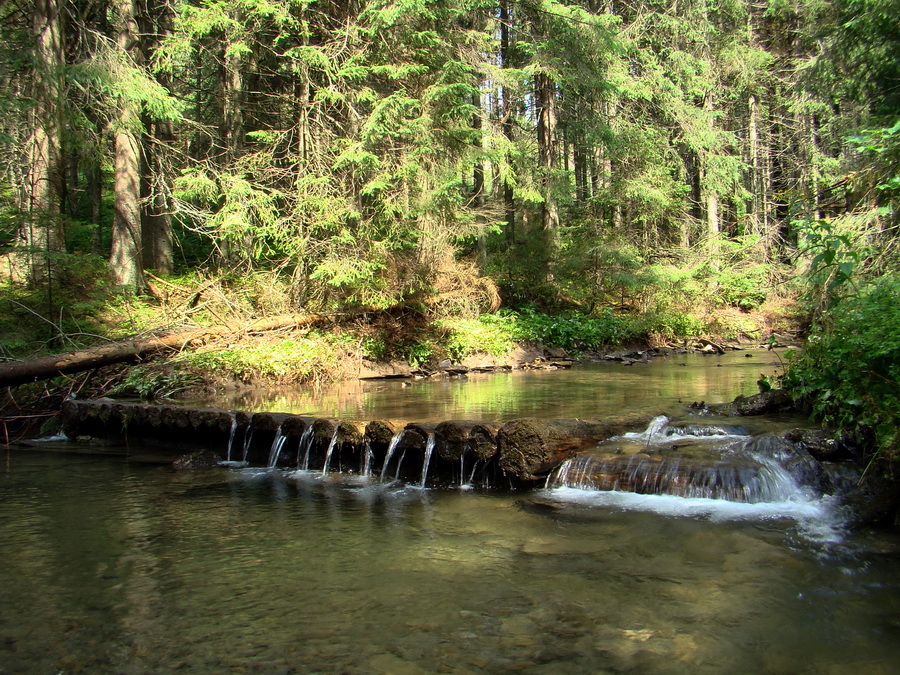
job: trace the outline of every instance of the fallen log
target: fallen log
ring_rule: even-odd
[[[0,387],[14,386],[114,364],[137,361],[159,352],[182,349],[187,346],[200,346],[214,339],[231,333],[246,332],[262,332],[303,325],[312,325],[326,320],[326,316],[306,314],[292,314],[272,317],[242,324],[226,324],[205,328],[196,328],[168,335],[136,340],[122,341],[79,350],[22,361],[8,362],[0,365]]]
[[[138,446],[146,444],[178,454],[200,448],[216,452],[221,459],[244,460],[255,466],[296,466],[313,471],[363,472],[415,482],[425,479],[425,458],[428,453],[431,484],[497,484],[498,466],[516,484],[533,484],[578,451],[626,431],[645,427],[650,417],[642,414],[597,422],[572,419],[523,419],[508,421],[496,432],[496,422],[448,421],[439,424],[372,421],[367,424],[273,412],[249,412],[115,401],[111,399],[69,400],[62,405],[63,431],[71,438]]]
[[[645,425],[651,419],[646,414],[602,421],[588,421],[576,419],[542,419],[528,418],[513,420],[503,425],[496,436],[500,456],[499,463],[501,469],[509,475],[526,482],[542,480],[554,468],[583,449],[614,436]]]
[[[449,461],[458,461],[468,449],[477,459],[485,460],[494,456],[497,450],[496,443],[496,434],[499,424],[493,423],[484,423],[468,420],[451,420],[442,422],[435,429],[438,439],[437,450],[442,458]]]

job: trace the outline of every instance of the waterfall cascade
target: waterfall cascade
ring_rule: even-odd
[[[663,494],[691,498],[702,498],[752,503],[788,501],[808,489],[799,483],[787,460],[814,461],[773,433],[758,438],[749,435],[744,428],[719,425],[671,425],[667,417],[656,417],[643,432],[628,433],[601,443],[594,449],[566,460],[548,478],[547,487],[565,487],[586,490],[628,492],[642,494]],[[761,443],[759,438],[773,439]]]
[[[276,469],[291,467],[311,477],[341,472],[372,477],[374,482],[430,487],[523,487],[543,485],[596,493],[655,494],[746,503],[776,503],[806,490],[829,495],[845,488],[855,467],[815,452],[820,461],[808,453],[804,433],[750,433],[746,419],[690,416],[681,421],[637,415],[601,420],[524,418],[498,423],[451,419],[437,424],[375,420],[365,424],[279,413],[257,413],[151,405],[105,400],[88,401],[68,400],[63,405],[64,429],[70,437],[86,435],[127,440],[131,444],[154,441],[177,457],[199,446],[230,468],[248,464]],[[221,442],[219,453],[209,446]]]

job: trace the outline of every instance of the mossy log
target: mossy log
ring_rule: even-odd
[[[200,346],[214,339],[233,333],[256,333],[302,325],[314,325],[327,319],[323,315],[301,314],[290,314],[277,316],[241,324],[227,324],[206,328],[197,328],[168,335],[136,340],[121,341],[80,350],[22,361],[13,361],[0,364],[0,387],[14,386],[119,363],[135,362],[159,352],[179,350],[189,346]]]
[[[437,449],[442,458],[449,461],[456,461],[463,457],[464,453],[470,452],[478,459],[485,460],[494,456],[497,451],[496,435],[500,425],[495,423],[484,423],[468,420],[452,420],[442,422],[436,426],[435,431],[438,440]]]
[[[645,425],[651,418],[645,414],[602,421],[588,421],[576,419],[548,419],[526,418],[509,421],[501,427],[497,435],[500,468],[507,474],[521,481],[536,481],[542,479],[557,466],[583,449],[604,440]]]
[[[458,484],[477,482],[493,484],[500,468],[511,480],[525,482],[538,480],[579,450],[617,434],[647,425],[648,415],[602,421],[521,419],[508,422],[498,429],[498,424],[469,421],[450,421],[432,424],[373,421],[365,425],[345,421],[268,412],[253,413],[102,400],[67,400],[63,406],[63,431],[72,438],[86,436],[115,442],[150,443],[178,453],[202,448],[219,453],[222,459],[244,460],[253,465],[302,466],[310,470],[359,471],[366,469],[414,481],[422,475],[428,442],[432,439],[428,476]],[[394,440],[391,457],[386,455]]]

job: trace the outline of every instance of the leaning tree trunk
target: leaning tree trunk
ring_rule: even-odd
[[[283,315],[259,320],[243,325],[232,324],[203,328],[197,328],[169,335],[144,339],[118,342],[91,348],[24,361],[0,363],[0,387],[13,386],[119,363],[134,362],[160,352],[178,350],[188,346],[199,346],[226,334],[240,332],[262,332],[302,325],[311,325],[326,320],[322,315]]]

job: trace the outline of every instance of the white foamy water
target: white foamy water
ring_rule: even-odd
[[[70,440],[68,436],[61,432],[55,435],[37,438],[32,440],[32,442],[38,443],[66,441]]]
[[[815,497],[800,497],[786,501],[747,503],[716,499],[682,497],[663,494],[639,494],[630,492],[585,490],[567,487],[558,487],[542,491],[544,496],[554,501],[596,508],[607,508],[616,510],[649,512],[668,517],[703,519],[713,522],[738,521],[767,521],[788,519],[795,521],[799,533],[810,540],[823,543],[837,543],[843,539],[843,521],[840,515],[836,498],[831,496]]]

